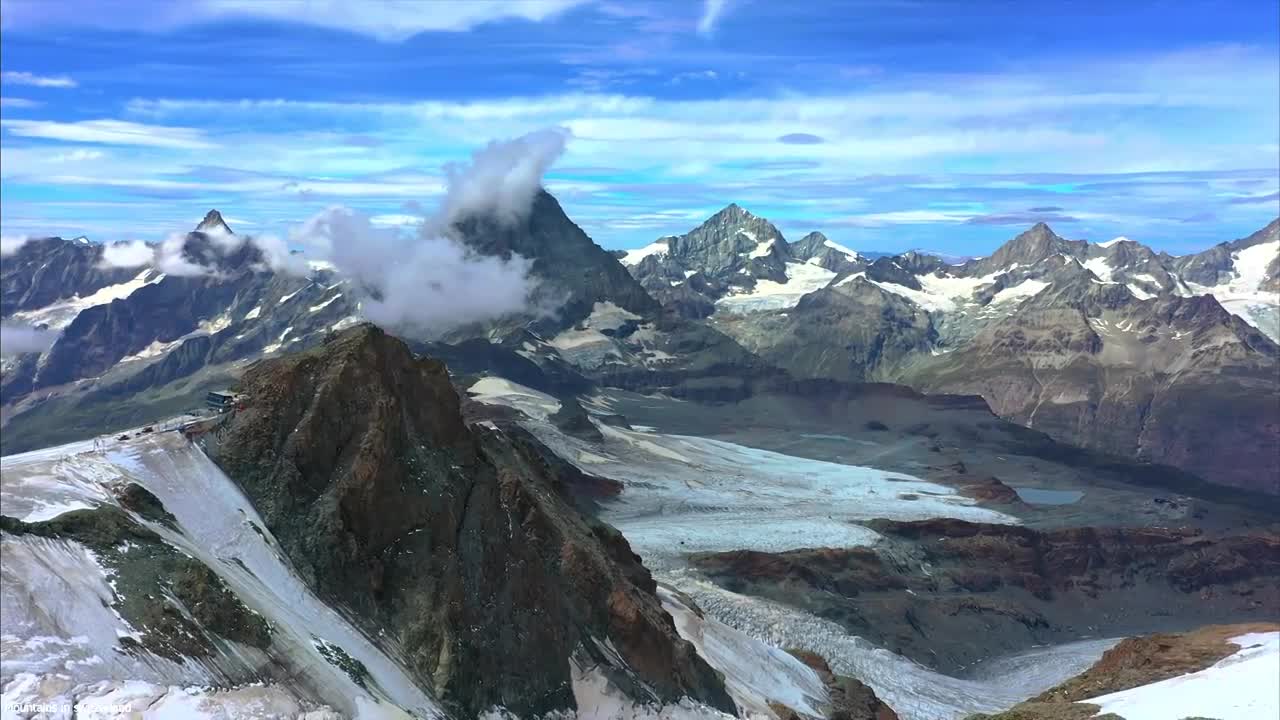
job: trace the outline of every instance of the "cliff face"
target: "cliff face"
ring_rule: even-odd
[[[678,634],[655,594],[655,583],[619,533],[575,510],[561,469],[548,461],[535,440],[464,425],[444,364],[414,357],[403,343],[368,324],[352,328],[307,353],[257,363],[246,371],[241,388],[250,402],[206,448],[218,464],[244,488],[299,571],[320,594],[351,610],[375,634],[384,629],[422,684],[461,713],[472,715],[498,705],[523,714],[573,708],[572,666],[601,668],[622,692],[639,701],[673,701],[684,695],[730,711],[734,708],[719,677]]]
[[[865,524],[885,536],[874,548],[815,548],[776,553],[739,551],[695,554],[691,562],[725,588],[801,607],[879,645],[945,672],[957,672],[986,657],[1079,638],[1085,631],[1102,636],[1162,630],[1194,623],[1266,620],[1280,595],[1280,538],[1273,529],[1261,528],[1215,536],[1193,528],[1071,527],[1041,530],[1023,526],[970,523],[952,518],[915,521],[872,520]]]

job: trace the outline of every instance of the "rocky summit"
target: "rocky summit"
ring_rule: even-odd
[[[685,696],[733,713],[734,707],[719,677],[678,634],[659,602],[654,581],[617,530],[577,512],[563,478],[537,442],[465,424],[443,363],[414,357],[404,343],[367,324],[340,332],[315,350],[280,359],[260,361],[246,372],[238,388],[253,401],[206,442],[210,455],[245,491],[292,562],[322,596],[362,617],[369,633],[387,634],[401,651],[415,677],[447,705],[469,716],[498,705],[516,713],[538,714],[577,707],[572,687],[575,673],[598,672],[636,702],[674,702]]]

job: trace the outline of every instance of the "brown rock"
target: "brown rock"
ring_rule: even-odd
[[[496,705],[530,716],[574,708],[569,660],[600,668],[623,692],[640,701],[672,701],[688,696],[732,712],[734,708],[720,678],[678,634],[656,596],[652,578],[618,532],[582,514],[570,499],[572,479],[530,435],[465,426],[445,366],[433,360],[415,358],[404,344],[371,325],[353,327],[314,351],[256,363],[245,372],[240,391],[249,396],[248,406],[205,442],[210,455],[247,493],[298,571],[322,596],[366,622],[371,638],[383,629],[419,680],[460,715],[473,716]],[[627,667],[617,667],[604,642],[611,641]]]
[[[894,710],[878,698],[871,688],[855,678],[835,675],[825,658],[810,651],[792,649],[787,651],[817,672],[827,687],[830,696],[831,706],[828,712],[828,720],[898,720],[898,716]]]
[[[1085,672],[1035,698],[1035,702],[1052,703],[1074,702],[1133,688],[1200,671],[1237,652],[1241,648],[1228,639],[1244,634],[1280,631],[1280,625],[1273,623],[1253,623],[1249,624],[1208,626],[1188,633],[1170,634],[1157,634],[1125,639],[1104,654],[1102,658]]]

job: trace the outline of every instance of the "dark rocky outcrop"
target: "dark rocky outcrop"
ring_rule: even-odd
[[[534,327],[546,332],[567,328],[588,315],[596,302],[611,302],[624,309],[641,316],[654,316],[661,310],[658,304],[611,254],[601,248],[566,216],[556,199],[544,190],[540,190],[533,200],[529,214],[514,223],[488,216],[469,216],[459,221],[455,229],[465,243],[481,254],[508,258],[515,255],[531,260],[531,273],[541,280],[535,301],[553,313],[533,322]]]
[[[0,264],[0,317],[8,317],[16,312],[41,308],[58,301],[76,296],[85,297],[106,286],[122,283],[138,275],[140,268],[112,268],[102,266],[103,246],[82,239],[68,240],[58,237],[30,239]]]
[[[1263,228],[1244,238],[1222,243],[1202,252],[1171,259],[1171,263],[1184,280],[1207,286],[1211,286],[1231,279],[1233,266],[1233,254],[1241,250],[1266,242],[1273,242],[1280,238],[1280,217]],[[1266,279],[1274,284],[1280,276],[1279,265],[1274,259],[1267,267]]]
[[[1195,529],[1145,528],[1067,528],[1047,530],[939,519],[911,522],[876,520],[866,524],[886,536],[875,548],[816,549],[774,553],[743,551],[694,555],[691,562],[724,587],[792,604],[834,621],[877,644],[949,673],[979,660],[1045,643],[1069,641],[1080,637],[1173,629],[1205,621],[1235,622],[1267,618],[1280,601],[1280,535],[1272,529],[1214,536]]]
[[[903,298],[887,292],[860,277],[850,282],[818,290],[802,297],[796,306],[789,310],[719,318],[715,324],[749,350],[798,378],[828,378],[857,382],[879,380],[897,375],[903,362],[915,354],[928,351],[937,338],[937,332],[927,312]]]
[[[877,697],[873,689],[855,678],[835,675],[825,658],[812,652],[792,649],[790,653],[817,673],[827,687],[830,699],[827,720],[898,720],[899,716],[892,708]],[[784,720],[801,720],[794,712],[790,710],[791,716],[783,715]]]
[[[906,375],[909,383],[928,392],[971,393],[983,396],[998,415],[1045,432],[1062,441],[1119,455],[1177,466],[1214,482],[1279,495],[1280,479],[1273,460],[1280,451],[1280,404],[1275,403],[1280,366],[1280,347],[1209,296],[1137,299],[1121,284],[1100,285],[1090,279],[1077,278],[1041,293],[1008,316],[986,326],[971,341],[953,352],[917,362]]]
[[[1023,266],[1033,265],[1056,255],[1064,254],[1069,256],[1080,255],[1086,252],[1088,244],[1084,241],[1074,241],[1066,240],[1056,234],[1047,224],[1040,222],[1003,245],[994,253],[987,257],[967,262],[963,267],[968,274],[980,276],[1005,269],[1016,263]]]
[[[573,708],[569,661],[602,668],[623,691],[639,701],[674,700],[684,695],[732,711],[720,678],[679,636],[657,599],[652,578],[616,531],[576,511],[556,467],[524,437],[514,440],[503,431],[464,425],[445,367],[435,360],[415,358],[402,342],[367,324],[339,333],[320,348],[296,355],[257,363],[246,371],[240,387],[250,401],[207,446],[211,456],[247,493],[297,569],[321,595],[392,636],[415,675],[447,704],[468,716],[497,705],[528,714]],[[611,660],[605,642],[616,648],[625,668]]]
[[[211,656],[220,645],[229,640],[265,650],[270,643],[271,629],[262,617],[250,611],[213,571],[198,561],[171,546],[119,507],[104,505],[96,508],[71,511],[46,521],[26,522],[0,514],[0,531],[12,535],[62,539],[77,542],[93,550],[100,563],[113,574],[114,607],[140,634],[140,641],[128,637],[121,640],[122,647],[144,649],[159,656],[179,662]],[[153,495],[135,484],[122,489],[121,504],[144,517],[167,523],[173,519]]]

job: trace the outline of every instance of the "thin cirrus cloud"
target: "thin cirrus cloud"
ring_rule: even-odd
[[[72,88],[77,87],[77,81],[65,75],[53,76],[44,76],[25,71],[5,71],[0,75],[0,79],[6,84],[21,85],[48,88]]]
[[[982,225],[1001,225],[1024,226],[1042,222],[1053,224],[1069,224],[1079,222],[1079,218],[1060,212],[1060,208],[1047,212],[1033,208],[1024,212],[994,213],[974,216],[966,220],[967,224]]]
[[[1275,205],[1280,202],[1280,192],[1273,192],[1267,194],[1237,197],[1231,198],[1227,202],[1234,205],[1267,204]]]
[[[66,122],[24,119],[20,120],[5,120],[0,124],[9,134],[22,137],[74,142],[184,149],[209,149],[216,146],[205,138],[203,132],[196,128],[150,125],[114,119],[106,119]]]
[[[427,6],[419,0],[385,0],[381,2],[348,2],[341,0],[198,0],[186,3],[173,3],[166,0],[123,0],[112,5],[111,12],[103,12],[97,0],[8,0],[5,4],[5,29],[37,30],[49,27],[78,27],[117,31],[165,32],[212,23],[241,20],[253,20],[312,26],[367,36],[385,42],[400,42],[425,32],[464,32],[490,23],[513,20],[543,22],[583,4],[589,0],[469,0],[465,2],[432,2]]]
[[[704,0],[704,5],[702,14],[697,24],[697,32],[701,35],[709,35],[713,33],[725,10],[728,0]]]
[[[28,109],[40,107],[43,103],[30,99],[18,97],[0,97],[0,107],[20,109]]]

